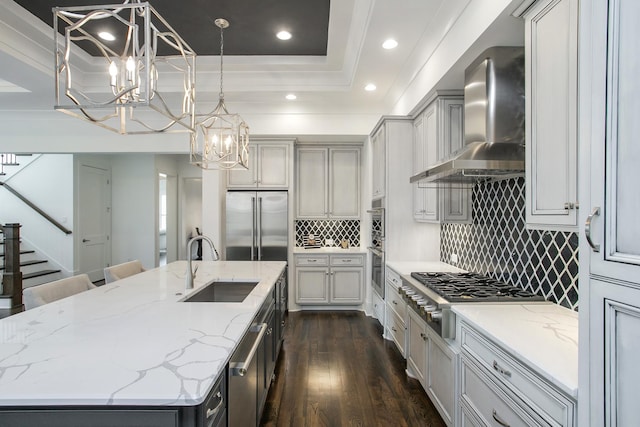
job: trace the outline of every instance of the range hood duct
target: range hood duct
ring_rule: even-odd
[[[524,49],[520,47],[493,47],[483,52],[465,71],[464,105],[465,121],[465,146],[452,154],[449,158],[411,177],[409,182],[462,183],[471,183],[481,180],[504,178],[523,175],[525,167],[525,96],[524,73]]]

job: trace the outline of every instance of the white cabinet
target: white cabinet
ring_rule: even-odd
[[[430,166],[438,163],[463,146],[464,142],[463,124],[464,116],[463,96],[453,95],[442,95],[437,97],[414,119],[413,128],[413,174],[421,172]],[[413,185],[413,204],[414,220],[421,222],[470,222],[470,189],[459,185],[418,182]]]
[[[227,172],[227,188],[251,188],[274,189],[285,189],[289,187],[291,154],[292,144],[288,143],[256,142],[249,145],[249,170],[231,170]]]
[[[386,304],[386,311],[385,338],[393,340],[404,358],[406,354],[406,338],[407,304],[398,292],[398,288],[401,284],[400,276],[394,271],[387,267],[386,270],[385,296]]]
[[[360,147],[331,148],[301,147],[297,149],[296,165],[297,175],[297,213],[297,219],[356,219],[360,218],[360,189],[361,185],[360,168]]]
[[[577,230],[578,213],[577,190],[577,148],[578,22],[578,0],[540,0],[525,13],[526,114],[526,220],[528,228],[536,228],[569,231]]]
[[[640,392],[640,368],[635,360],[639,350],[640,310],[640,237],[638,183],[640,179],[640,145],[637,140],[640,130],[640,92],[638,42],[640,38],[640,2],[633,0],[598,1],[586,0],[580,2],[581,23],[580,44],[580,127],[581,159],[580,196],[581,228],[587,238],[580,241],[580,367],[580,426],[624,426],[638,424],[638,396]]]
[[[576,426],[576,402],[552,384],[544,380],[533,370],[511,355],[510,351],[495,344],[487,337],[463,321],[460,328],[462,353],[460,379],[460,405],[467,405],[477,418],[481,419],[487,425],[497,424],[516,426]]]
[[[382,125],[378,130],[371,138],[372,158],[372,199],[378,199],[385,196],[386,184],[386,155],[385,151],[386,147],[386,126]]]
[[[458,355],[441,337],[437,335],[413,309],[409,308],[407,318],[407,372],[419,380],[431,400],[447,425],[453,426],[456,419],[456,375]]]
[[[295,255],[296,273],[296,303],[300,305],[324,305],[328,304],[345,305],[359,305],[363,303],[364,299],[364,254],[350,255],[333,254],[316,256],[306,255]]]

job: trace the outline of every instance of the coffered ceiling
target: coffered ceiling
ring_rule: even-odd
[[[313,120],[314,115],[334,118],[334,122],[357,120],[357,133],[367,134],[380,116],[402,110],[407,113],[425,93],[409,95],[411,104],[393,110],[425,71],[426,66],[461,16],[471,14],[470,9],[482,10],[475,0],[217,0],[148,0],[151,4],[197,53],[196,109],[200,112],[209,111],[217,100],[220,81],[219,30],[212,21],[221,16],[232,24],[225,32],[224,89],[227,106],[236,113],[277,123],[284,116]],[[53,53],[52,6],[86,5],[97,1],[59,0],[0,0],[0,111],[52,111],[53,102]],[[80,55],[84,82],[90,87],[92,78],[104,78],[104,64],[86,54]],[[446,89],[462,89],[463,67],[449,77]],[[513,37],[501,30],[490,42],[511,44]],[[274,36],[281,28],[290,31],[293,37],[286,42]],[[390,37],[399,43],[395,49],[385,50],[381,44]],[[365,91],[366,84],[374,84],[377,90]],[[287,94],[296,94],[296,100],[284,99]],[[523,43],[521,35],[516,42]]]

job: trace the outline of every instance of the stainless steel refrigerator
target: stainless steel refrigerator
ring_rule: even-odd
[[[287,261],[288,231],[288,197],[287,192],[279,191],[229,191],[226,195],[226,260]]]

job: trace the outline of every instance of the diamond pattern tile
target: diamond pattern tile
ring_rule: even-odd
[[[295,223],[295,233],[296,247],[303,247],[305,238],[308,234],[312,234],[323,241],[326,239],[333,239],[336,245],[343,239],[348,239],[351,246],[360,246],[360,220],[297,220]]]
[[[548,300],[577,311],[578,307],[578,237],[576,233],[555,231],[527,230],[525,226],[525,185],[524,178],[516,178],[490,183],[478,184],[474,187],[472,197],[472,208],[473,222],[469,224],[444,223],[441,227],[441,257],[443,261],[449,260],[452,253],[458,254],[458,266],[467,270],[487,275],[543,296]]]

